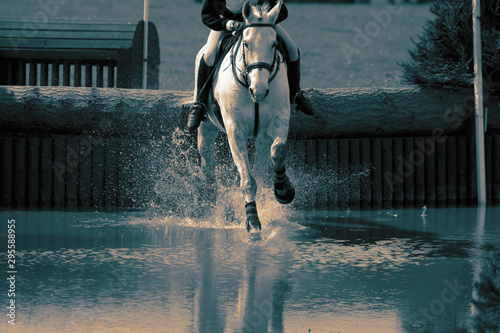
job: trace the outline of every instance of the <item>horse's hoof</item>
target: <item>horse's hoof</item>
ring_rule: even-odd
[[[261,224],[258,217],[254,216],[250,216],[252,217],[247,217],[246,222],[246,227],[247,231],[253,233],[253,232],[257,232],[261,230]]]
[[[248,232],[257,232],[261,230],[261,225],[260,221],[258,217],[257,209],[255,201],[247,203],[246,204],[245,206],[246,210],[246,228]]]
[[[253,232],[255,233],[250,233],[249,236],[249,241],[252,242],[257,242],[262,240],[262,236],[260,232]]]
[[[279,192],[281,192],[286,191],[282,194],[278,193],[278,191],[275,186],[274,191],[275,197],[277,201],[281,204],[289,204],[294,200],[295,194],[295,190],[293,185],[288,179],[284,184],[284,190]]]

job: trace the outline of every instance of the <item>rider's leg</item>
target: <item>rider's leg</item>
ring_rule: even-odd
[[[293,40],[283,27],[279,24],[277,25],[276,26],[276,31],[278,34],[282,39],[287,49],[287,50],[289,57],[290,62],[297,61],[299,57],[298,49],[294,41]]]
[[[206,42],[207,47],[206,49],[203,57],[205,62],[208,66],[214,66],[216,58],[217,48],[221,38],[225,36],[225,34],[221,31],[217,31],[211,30],[211,31],[207,39],[207,44]]]
[[[281,25],[276,25],[276,31],[283,40],[288,52],[290,60],[289,62],[287,71],[291,102],[296,104],[296,109],[308,115],[314,115],[315,111],[308,97],[300,90],[300,54],[298,49],[293,40]]]
[[[208,98],[209,88],[207,87],[200,93],[212,71],[215,63],[216,55],[216,49],[222,34],[220,31],[211,30],[211,31],[207,40],[206,49],[204,55],[201,57],[196,78],[195,101],[189,112],[187,128],[190,131],[196,130],[200,126],[201,121],[205,119],[205,115],[207,111],[207,106],[206,106]]]

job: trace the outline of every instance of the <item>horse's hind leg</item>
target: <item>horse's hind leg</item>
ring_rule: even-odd
[[[215,180],[215,141],[219,132],[218,128],[215,127],[209,120],[202,122],[198,130],[197,143],[199,152],[201,156],[201,165],[202,171],[205,177],[210,180]]]
[[[295,190],[293,185],[290,181],[286,173],[285,165],[284,163],[286,158],[287,152],[287,145],[285,140],[282,136],[277,136],[274,141],[271,148],[271,156],[274,166],[274,191],[275,197],[278,202],[282,204],[287,204],[291,203],[294,199],[295,195]]]
[[[197,142],[198,148],[201,158],[201,167],[205,184],[202,184],[200,192],[200,199],[207,204],[215,204],[216,200],[215,175],[215,141],[219,131],[210,121],[203,121],[198,130]]]
[[[229,127],[227,130],[228,139],[232,155],[240,176],[240,188],[242,189],[246,204],[245,206],[246,210],[246,226],[248,231],[257,231],[261,229],[261,224],[258,216],[256,204],[255,202],[257,189],[257,184],[250,171],[250,165],[248,155],[248,150],[247,145],[248,141],[245,134],[242,131],[235,128]]]

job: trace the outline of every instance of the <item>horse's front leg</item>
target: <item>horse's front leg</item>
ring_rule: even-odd
[[[274,140],[271,149],[271,156],[274,166],[274,192],[276,200],[282,204],[289,204],[294,200],[295,194],[295,190],[293,185],[286,174],[285,162],[287,155],[287,145],[286,140],[288,133],[288,118],[278,118],[270,127],[270,132],[271,136]]]
[[[240,184],[246,204],[245,206],[246,210],[246,227],[248,231],[257,231],[261,229],[261,224],[259,220],[255,201],[257,189],[257,184],[253,176],[251,175],[247,144],[248,144],[247,136],[242,129],[238,129],[234,124],[230,122],[229,126],[226,127],[228,140],[233,158],[240,176]]]
[[[255,161],[253,165],[254,174],[258,176],[257,180],[267,181],[272,174],[272,165],[269,153],[273,140],[265,133],[263,133],[257,137],[255,141]]]

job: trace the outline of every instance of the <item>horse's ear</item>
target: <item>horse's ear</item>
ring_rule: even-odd
[[[282,3],[283,5],[283,0],[279,0],[275,5],[268,13],[268,17],[270,18],[271,22],[275,23],[279,15],[281,9]]]
[[[252,6],[250,2],[250,0],[247,0],[243,6],[242,10],[242,14],[244,18],[247,23],[250,21],[250,17],[252,13]]]

